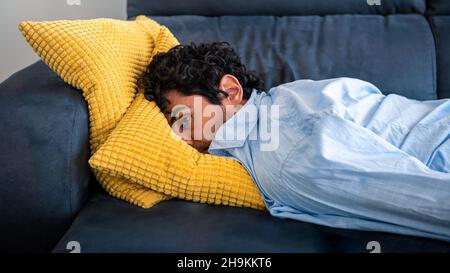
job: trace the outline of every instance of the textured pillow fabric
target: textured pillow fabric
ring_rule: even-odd
[[[106,141],[91,158],[89,162],[92,167],[100,172],[131,181],[156,191],[178,198],[197,202],[264,209],[265,205],[256,186],[243,166],[237,160],[200,153],[186,143],[173,132],[160,110],[153,101],[146,100],[143,94],[139,93],[125,115]]]
[[[90,119],[90,145],[92,154],[100,147],[120,120],[135,97],[137,79],[157,52],[163,52],[178,44],[177,40],[167,28],[144,16],[138,16],[135,21],[129,21],[109,19],[77,20],[62,20],[42,22],[21,22],[19,28],[26,39],[43,61],[61,77],[64,81],[81,90],[88,104]],[[107,191],[114,196],[121,198],[140,206],[147,207],[170,197],[152,191],[136,184],[129,183],[125,180],[111,177],[106,174],[99,173],[94,170],[95,176]]]

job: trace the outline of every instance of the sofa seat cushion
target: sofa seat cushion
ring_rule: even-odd
[[[78,241],[82,252],[361,252],[365,253],[370,252],[366,248],[368,242],[377,241],[381,244],[381,252],[450,252],[450,244],[442,241],[383,233],[335,229],[287,219],[274,218],[267,212],[252,209],[194,203],[175,199],[160,203],[149,209],[142,209],[99,192],[93,196],[83,210],[79,213],[71,227],[56,246],[53,252],[71,252],[65,248],[70,241]]]

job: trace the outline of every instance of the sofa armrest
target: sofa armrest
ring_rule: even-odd
[[[75,215],[84,204],[88,196],[90,169],[88,164],[89,152],[89,134],[87,106],[80,91],[68,85],[43,63],[40,61],[16,73],[0,84],[0,236],[0,251],[41,252],[50,251],[70,225]]]

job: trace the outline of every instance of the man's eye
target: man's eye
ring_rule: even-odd
[[[175,117],[171,117],[169,121],[170,126],[172,126],[176,120],[176,118]]]
[[[180,119],[181,123],[184,125],[185,125],[189,124],[190,120],[190,116],[188,115],[184,115],[186,116],[182,116]]]
[[[171,117],[169,121],[170,126],[173,126],[175,122],[179,121],[183,126],[185,126],[189,125],[190,119],[190,115],[181,115],[178,117]]]

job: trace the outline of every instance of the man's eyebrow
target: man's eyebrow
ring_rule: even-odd
[[[176,118],[175,117],[171,117],[169,121],[170,126],[171,125],[175,122]]]
[[[170,108],[172,109],[167,109],[164,113],[170,116],[172,115],[173,112],[174,114],[174,110],[176,114],[177,113],[181,111],[178,109],[177,110],[175,105],[175,107]]]
[[[175,114],[179,114],[177,113],[182,112],[186,110],[187,109],[191,110],[191,109],[190,105],[182,104],[178,104],[180,105],[176,105],[169,110],[168,109],[165,113],[169,114],[170,116],[175,110]]]

